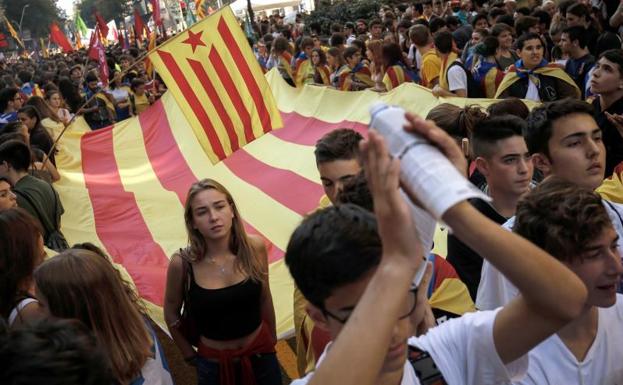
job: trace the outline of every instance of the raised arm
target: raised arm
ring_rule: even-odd
[[[497,315],[493,330],[495,344],[498,354],[504,363],[509,363],[522,356],[580,314],[587,298],[587,289],[577,275],[547,253],[523,238],[502,228],[487,218],[466,202],[462,202],[450,208],[442,218],[453,230],[454,234],[463,242],[485,258],[512,282],[519,290],[521,295],[502,309]],[[462,152],[451,137],[433,123],[408,114],[407,118],[409,122],[407,130],[422,135],[434,144],[462,169],[465,162],[457,157]]]
[[[393,328],[399,316],[401,305],[405,301],[411,281],[423,259],[423,251],[414,235],[415,231],[407,204],[399,194],[399,161],[390,159],[381,137],[371,131],[368,144],[363,146],[366,174],[374,200],[379,231],[383,244],[383,254],[381,262],[345,326],[308,384],[337,385],[374,385],[389,347]],[[353,368],[355,362],[357,367]]]

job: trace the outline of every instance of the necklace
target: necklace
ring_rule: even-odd
[[[207,258],[208,263],[216,267],[221,275],[225,275],[226,273],[226,271],[225,266],[226,262],[222,264],[218,264],[215,259],[214,257],[211,257]]]

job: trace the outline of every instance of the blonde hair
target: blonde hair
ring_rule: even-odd
[[[37,287],[53,316],[68,319],[79,319],[94,333],[99,344],[109,358],[114,377],[121,383],[129,383],[137,377],[148,358],[152,356],[151,348],[154,342],[146,325],[146,320],[128,296],[125,288],[116,271],[110,262],[91,251],[82,249],[70,249],[44,262],[35,272],[35,280]]]
[[[225,195],[226,199],[234,214],[229,241],[229,249],[236,256],[235,267],[240,271],[246,274],[253,280],[257,282],[263,282],[267,279],[267,275],[260,259],[256,256],[256,252],[252,246],[244,228],[243,222],[231,195],[225,187],[216,181],[211,179],[204,179],[194,183],[190,188],[186,199],[184,216],[188,237],[190,256],[191,261],[199,261],[204,258],[208,250],[208,246],[204,236],[194,226],[194,221],[192,209],[192,204],[194,199],[200,192],[208,190],[215,190]]]

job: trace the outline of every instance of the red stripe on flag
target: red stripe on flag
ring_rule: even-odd
[[[270,114],[264,100],[262,92],[253,75],[249,66],[242,53],[225,20],[221,18],[218,25],[218,30],[221,37],[225,43],[236,64],[238,69],[243,77],[251,95],[254,101],[255,106],[257,109],[264,133],[266,133],[272,130],[271,119]],[[256,60],[254,65],[259,65]],[[271,92],[269,88],[267,92]]]
[[[195,73],[200,83],[208,95],[216,111],[226,130],[231,146],[232,153],[240,148],[237,134],[234,125],[221,100],[213,84],[209,78],[201,62],[191,59],[186,59]],[[248,113],[244,109],[244,105],[241,106],[235,105],[237,111],[248,117]],[[225,87],[229,95],[237,94],[235,87],[232,89],[228,89],[226,85]],[[238,100],[239,98],[241,103],[242,101],[238,94]],[[247,141],[251,141],[248,138]]]
[[[197,117],[206,134],[214,152],[220,161],[226,157],[221,143],[216,133],[216,131],[205,110],[202,106],[184,74],[173,57],[173,55],[168,52],[157,50],[158,54],[165,65],[170,72],[176,83],[186,98],[191,108]]]
[[[163,305],[164,288],[169,260],[160,245],[154,241],[136,202],[134,194],[126,191],[122,183],[114,153],[112,128],[84,134],[81,139],[82,168],[93,211],[97,236],[116,262],[122,264],[132,277],[141,296],[159,306]]]
[[[324,192],[322,188],[319,184],[312,182],[291,171],[273,167],[268,165],[253,157],[243,149],[241,149],[223,161],[231,171],[244,180],[258,188],[286,207],[301,215],[306,215],[317,208],[320,199]]]
[[[223,62],[221,57],[213,45],[209,54],[209,59],[221,82],[223,87],[227,92],[234,106],[240,117],[243,127],[245,135],[246,143],[249,143],[255,139],[252,124],[251,117],[234,82],[231,77],[228,69]]]
[[[284,127],[278,130],[272,131],[271,134],[285,141],[303,145],[314,146],[318,140],[324,135],[338,128],[348,128],[353,129],[367,138],[367,125],[356,122],[346,121],[335,123],[330,123],[311,117],[306,117],[294,112],[288,113],[281,112],[284,125]]]
[[[396,73],[394,67],[390,67],[387,71],[387,73],[389,77],[393,88],[397,87],[400,84]]]
[[[150,109],[150,114],[139,114],[139,121],[143,135],[146,151],[152,167],[159,181],[166,190],[176,194],[182,206],[184,207],[188,190],[197,179],[183,155],[183,142],[180,148],[173,135],[162,101],[158,100]],[[261,236],[265,241],[268,251],[269,263],[283,258],[284,252],[275,245],[268,241],[266,236],[245,221],[245,228],[247,232]]]

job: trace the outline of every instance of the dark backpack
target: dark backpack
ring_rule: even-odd
[[[461,62],[456,59],[448,68],[446,71],[446,77],[447,79],[447,74],[450,69],[454,66],[458,66],[463,69],[466,74],[467,80],[467,97],[472,98],[485,98],[486,96],[483,88],[480,83],[475,80],[471,71],[467,70]]]
[[[410,345],[408,347],[408,360],[415,372],[417,377],[422,385],[447,385],[447,382],[438,368],[430,354]]]

